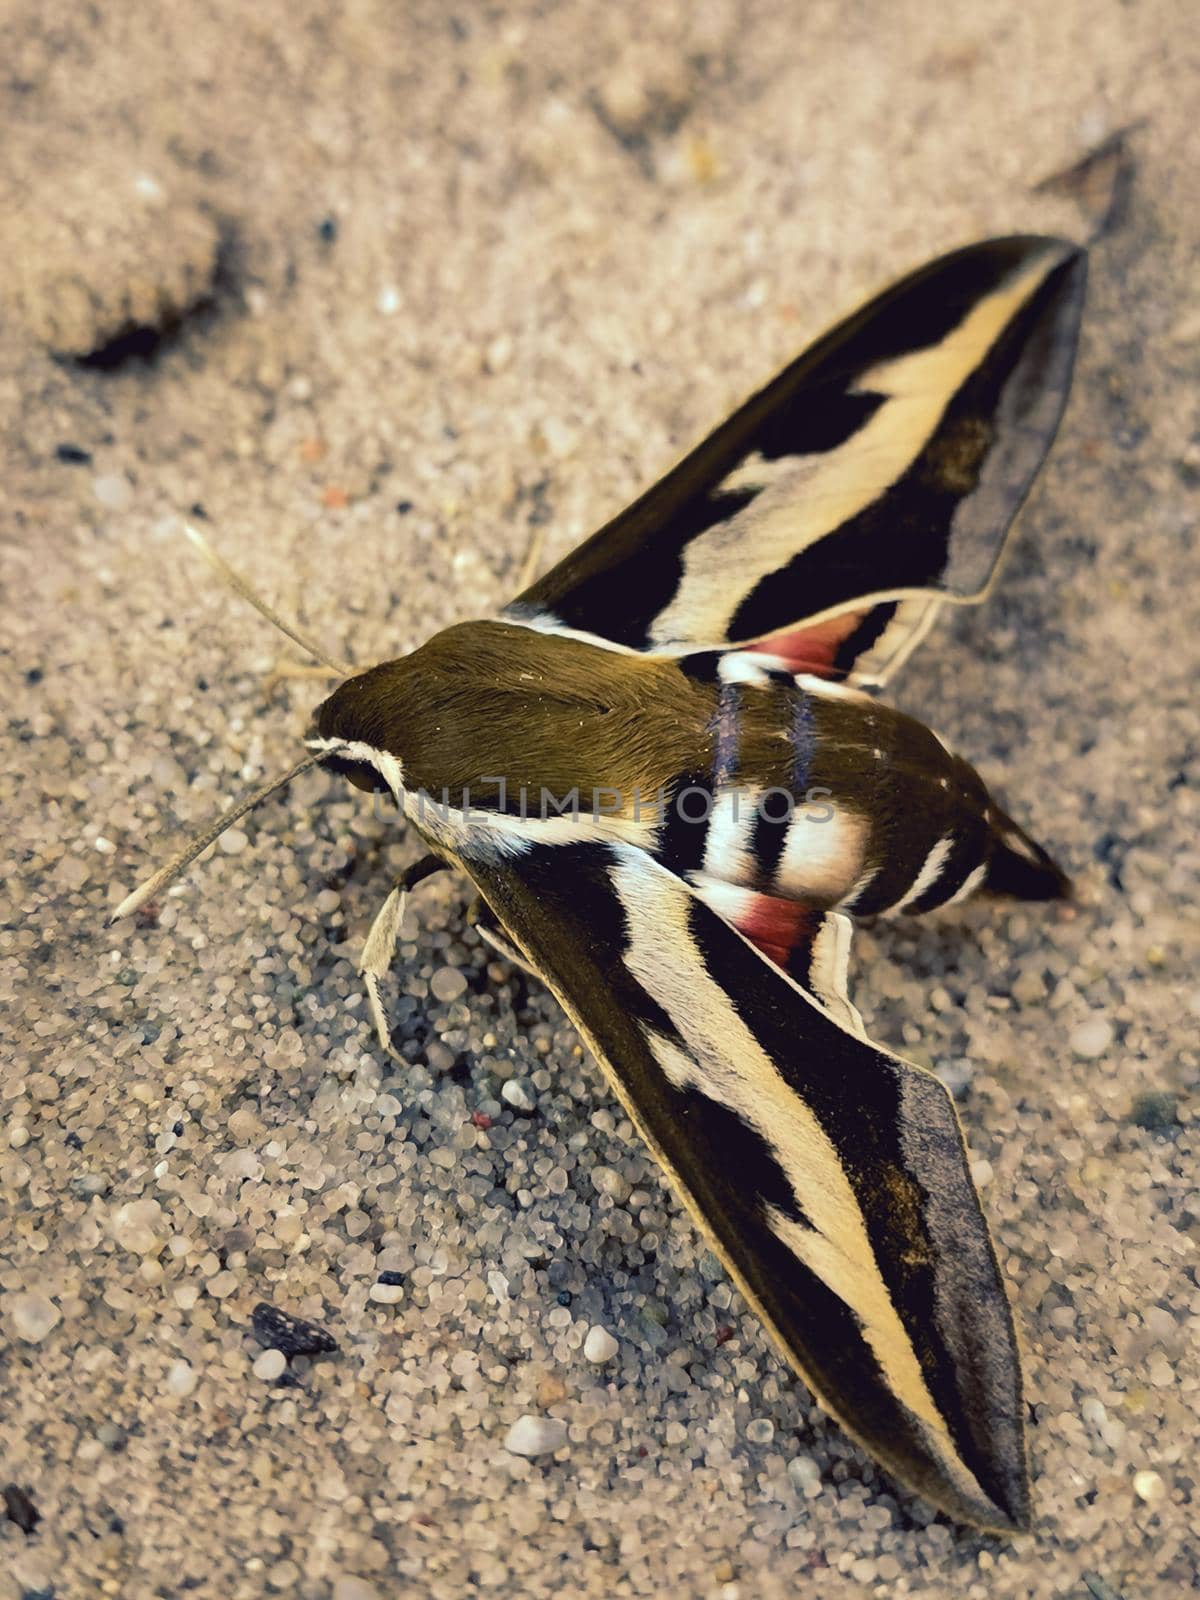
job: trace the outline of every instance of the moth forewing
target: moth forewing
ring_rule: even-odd
[[[518,861],[464,859],[464,866],[525,956],[544,976],[594,1051],[627,1111],[786,1358],[840,1422],[898,1477],[961,1520],[1009,1530],[1029,1521],[1019,1363],[1010,1314],[948,1094],[930,1075],[881,1051],[780,973],[682,883],[647,856],[621,845],[535,847]]]
[[[849,607],[867,611],[909,597],[980,599],[996,569],[1006,533],[1058,428],[1069,384],[1085,285],[1084,253],[1063,240],[1020,235],[969,246],[911,273],[818,340],[638,500],[519,596],[506,613],[535,627],[567,629],[635,649],[716,648],[766,639],[802,622],[814,630]],[[831,668],[851,673],[859,650],[876,642],[869,627],[865,638],[817,646]]]

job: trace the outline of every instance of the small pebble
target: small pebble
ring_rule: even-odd
[[[8,1483],[2,1491],[6,1517],[13,1523],[27,1536],[32,1535],[41,1519],[41,1514],[27,1492],[17,1483]]]
[[[462,997],[467,988],[467,980],[462,972],[452,967],[442,967],[436,971],[430,981],[430,991],[434,998],[441,1002],[452,1002]]]
[[[122,474],[107,474],[98,476],[92,481],[92,491],[96,500],[107,509],[121,511],[128,509],[132,499],[132,489],[128,479]]]
[[[587,1329],[587,1337],[584,1341],[584,1360],[599,1366],[611,1361],[621,1347],[608,1329],[597,1326]]]
[[[532,1416],[527,1414],[520,1417],[509,1430],[504,1442],[504,1448],[513,1454],[530,1457],[553,1453],[564,1445],[567,1439],[567,1424],[559,1419]]]
[[[501,1088],[501,1096],[503,1100],[517,1110],[528,1113],[536,1109],[536,1100],[527,1081],[520,1078],[506,1080]]]
[[[266,1348],[281,1350],[286,1356],[327,1354],[338,1350],[337,1342],[329,1332],[318,1324],[296,1317],[265,1302],[259,1302],[252,1310],[252,1328],[255,1339]]]
[[[16,1293],[5,1297],[10,1322],[16,1335],[28,1343],[39,1343],[61,1322],[61,1313],[51,1300],[42,1293]]]
[[[166,1388],[170,1394],[182,1398],[191,1395],[197,1387],[198,1379],[196,1372],[186,1360],[180,1359],[172,1363],[166,1377]]]
[[[632,1187],[622,1174],[607,1166],[599,1165],[592,1169],[591,1180],[597,1192],[607,1195],[619,1204],[628,1199]]]
[[[1138,1498],[1150,1505],[1159,1504],[1166,1496],[1166,1486],[1160,1474],[1152,1470],[1141,1470],[1134,1474],[1133,1483],[1134,1491]]]
[[[392,1305],[399,1303],[404,1297],[404,1285],[375,1282],[368,1292],[369,1299],[377,1304]]]
[[[1161,1132],[1173,1127],[1178,1121],[1178,1100],[1173,1094],[1155,1091],[1144,1091],[1135,1096],[1130,1107],[1129,1120],[1135,1125],[1148,1131]]]
[[[821,1471],[815,1460],[806,1454],[801,1454],[792,1458],[787,1465],[787,1473],[795,1487],[802,1492],[815,1488],[819,1489],[821,1484]]]
[[[747,1439],[752,1443],[760,1445],[770,1444],[774,1438],[775,1430],[774,1424],[770,1419],[762,1418],[757,1418],[750,1421],[745,1429]]]
[[[357,1576],[342,1575],[333,1582],[332,1600],[381,1600],[380,1592],[375,1585]]]
[[[1075,1027],[1071,1032],[1069,1038],[1070,1047],[1075,1054],[1084,1059],[1096,1059],[1107,1051],[1112,1043],[1114,1035],[1112,1026],[1106,1018],[1097,1015]]]
[[[167,1229],[161,1205],[153,1199],[143,1199],[121,1205],[113,1216],[113,1233],[116,1240],[124,1249],[142,1256],[157,1254],[162,1248],[166,1237]]]
[[[493,375],[502,372],[509,364],[513,351],[512,339],[506,334],[500,334],[490,342],[485,351],[483,363],[484,370]]]
[[[264,1381],[273,1382],[282,1376],[287,1366],[287,1359],[280,1349],[266,1349],[253,1362],[252,1369],[254,1376]]]

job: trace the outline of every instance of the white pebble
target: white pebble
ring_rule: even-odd
[[[509,1430],[505,1440],[505,1449],[514,1454],[529,1457],[552,1453],[567,1442],[567,1424],[559,1419],[534,1416],[527,1414],[520,1417]]]
[[[452,967],[442,967],[435,972],[430,982],[430,989],[434,998],[442,1002],[449,1002],[459,999],[467,990],[467,980],[461,971]]]
[[[594,1364],[603,1364],[608,1362],[618,1353],[619,1342],[602,1326],[597,1325],[590,1328],[585,1340],[583,1351],[586,1360]]]
[[[618,1204],[623,1203],[629,1196],[632,1187],[620,1172],[606,1166],[598,1165],[591,1170],[591,1181],[598,1192],[609,1196]]]
[[[1166,1497],[1166,1486],[1163,1479],[1157,1472],[1150,1470],[1141,1470],[1134,1474],[1133,1485],[1135,1494],[1144,1502],[1151,1505],[1161,1502]]]
[[[1105,1017],[1097,1015],[1075,1027],[1069,1037],[1070,1048],[1078,1056],[1085,1059],[1094,1059],[1104,1054],[1109,1048],[1113,1040],[1113,1028]]]
[[[6,1297],[9,1318],[17,1336],[30,1343],[40,1343],[61,1320],[61,1313],[47,1296],[37,1293],[18,1293]]]
[[[369,1299],[377,1304],[391,1305],[399,1303],[404,1293],[404,1287],[400,1284],[377,1283],[373,1284],[368,1292]]]
[[[507,1279],[500,1271],[492,1269],[487,1274],[487,1284],[497,1302],[501,1304],[507,1303],[509,1299],[509,1284]]]
[[[500,334],[489,343],[485,351],[483,366],[488,373],[497,374],[507,367],[512,357],[513,345],[511,338],[505,334]]]
[[[113,1217],[113,1233],[116,1241],[125,1249],[142,1256],[155,1254],[162,1248],[167,1230],[161,1205],[151,1198],[126,1203],[118,1208]]]
[[[262,1352],[253,1363],[252,1369],[254,1376],[264,1381],[273,1382],[283,1374],[287,1365],[286,1355],[279,1349],[269,1349]]]
[[[97,476],[92,482],[92,491],[97,501],[106,508],[118,511],[126,509],[130,503],[132,496],[131,487],[127,478],[119,474]]]
[[[527,1082],[519,1077],[505,1081],[501,1088],[501,1099],[521,1112],[530,1112],[535,1109],[536,1101]]]
[[[994,1174],[991,1163],[982,1157],[970,1163],[971,1176],[976,1186],[982,1188],[992,1181]]]
[[[747,1439],[752,1443],[762,1445],[770,1444],[774,1438],[775,1428],[773,1422],[764,1418],[757,1418],[750,1421],[745,1429]]]
[[[398,290],[393,286],[385,286],[380,292],[377,302],[378,311],[384,315],[393,315],[400,308],[401,298]]]
[[[218,840],[218,847],[225,853],[233,855],[239,854],[246,850],[249,844],[248,836],[242,829],[234,827],[225,831]]]
[[[337,1578],[333,1585],[332,1600],[380,1600],[380,1594],[375,1585],[364,1579],[350,1575],[344,1575]]]
[[[15,1150],[23,1148],[28,1144],[30,1136],[28,1127],[20,1122],[10,1126],[7,1136],[10,1147]]]
[[[169,1393],[178,1397],[186,1397],[192,1394],[197,1386],[198,1376],[187,1360],[179,1359],[172,1363],[166,1377],[166,1387]]]
[[[820,1468],[812,1457],[805,1454],[801,1454],[792,1458],[787,1465],[787,1473],[795,1487],[803,1493],[815,1488],[819,1489],[821,1482]]]
[[[1090,1426],[1099,1430],[1107,1419],[1107,1412],[1102,1402],[1094,1396],[1088,1396],[1082,1401],[1080,1409],[1083,1420]]]

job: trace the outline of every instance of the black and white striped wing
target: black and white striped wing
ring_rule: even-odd
[[[900,281],[816,342],[644,495],[510,603],[504,616],[544,629],[580,631],[628,649],[678,652],[760,643],[801,669],[882,681],[927,630],[939,600],[976,601],[989,587],[1009,527],[1053,438],[1068,392],[1084,290],[1085,260],[1080,249],[1057,239],[1020,236],[985,241],[938,259]]]
[[[950,1098],[935,1077],[871,1044],[841,989],[842,940],[825,940],[814,984],[827,998],[824,1006],[763,956],[683,881],[632,846],[585,842],[524,847],[517,853],[462,862],[516,946],[548,983],[602,1064],[624,1106],[786,1357],[831,1413],[894,1475],[960,1520],[1003,1530],[1027,1525],[1028,1512],[1019,1364],[1011,1317]]]

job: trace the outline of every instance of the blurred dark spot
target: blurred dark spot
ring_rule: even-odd
[[[410,500],[406,499],[402,499],[396,503],[395,509],[399,515],[408,515],[414,508],[414,503]]]
[[[27,670],[25,674],[26,683],[32,686],[35,686],[43,681],[44,675],[43,669],[39,667],[34,667]]]
[[[12,1522],[27,1536],[31,1535],[41,1519],[41,1514],[26,1491],[14,1482],[4,1485],[3,1494],[6,1516]]]
[[[291,1315],[265,1302],[259,1302],[251,1312],[253,1334],[258,1343],[267,1349],[280,1349],[286,1356],[326,1354],[337,1351],[337,1342],[329,1332],[319,1325]]]
[[[1122,867],[1128,847],[1126,842],[1114,833],[1106,832],[1094,843],[1093,850],[1094,858],[1106,865],[1108,882],[1116,891],[1123,891],[1125,887],[1122,875]]]
[[[382,1285],[389,1286],[398,1286],[404,1283],[404,1274],[400,1271],[388,1269],[378,1275],[377,1282]]]
[[[91,453],[84,448],[69,442],[62,442],[56,446],[55,455],[58,461],[65,464],[78,465],[90,465],[93,459]]]
[[[338,225],[336,219],[332,217],[327,217],[319,223],[317,230],[318,236],[324,244],[333,244],[338,236]]]
[[[1177,1112],[1178,1103],[1175,1095],[1160,1091],[1144,1091],[1134,1096],[1129,1113],[1130,1122],[1147,1131],[1162,1132],[1174,1127],[1178,1120]]]

